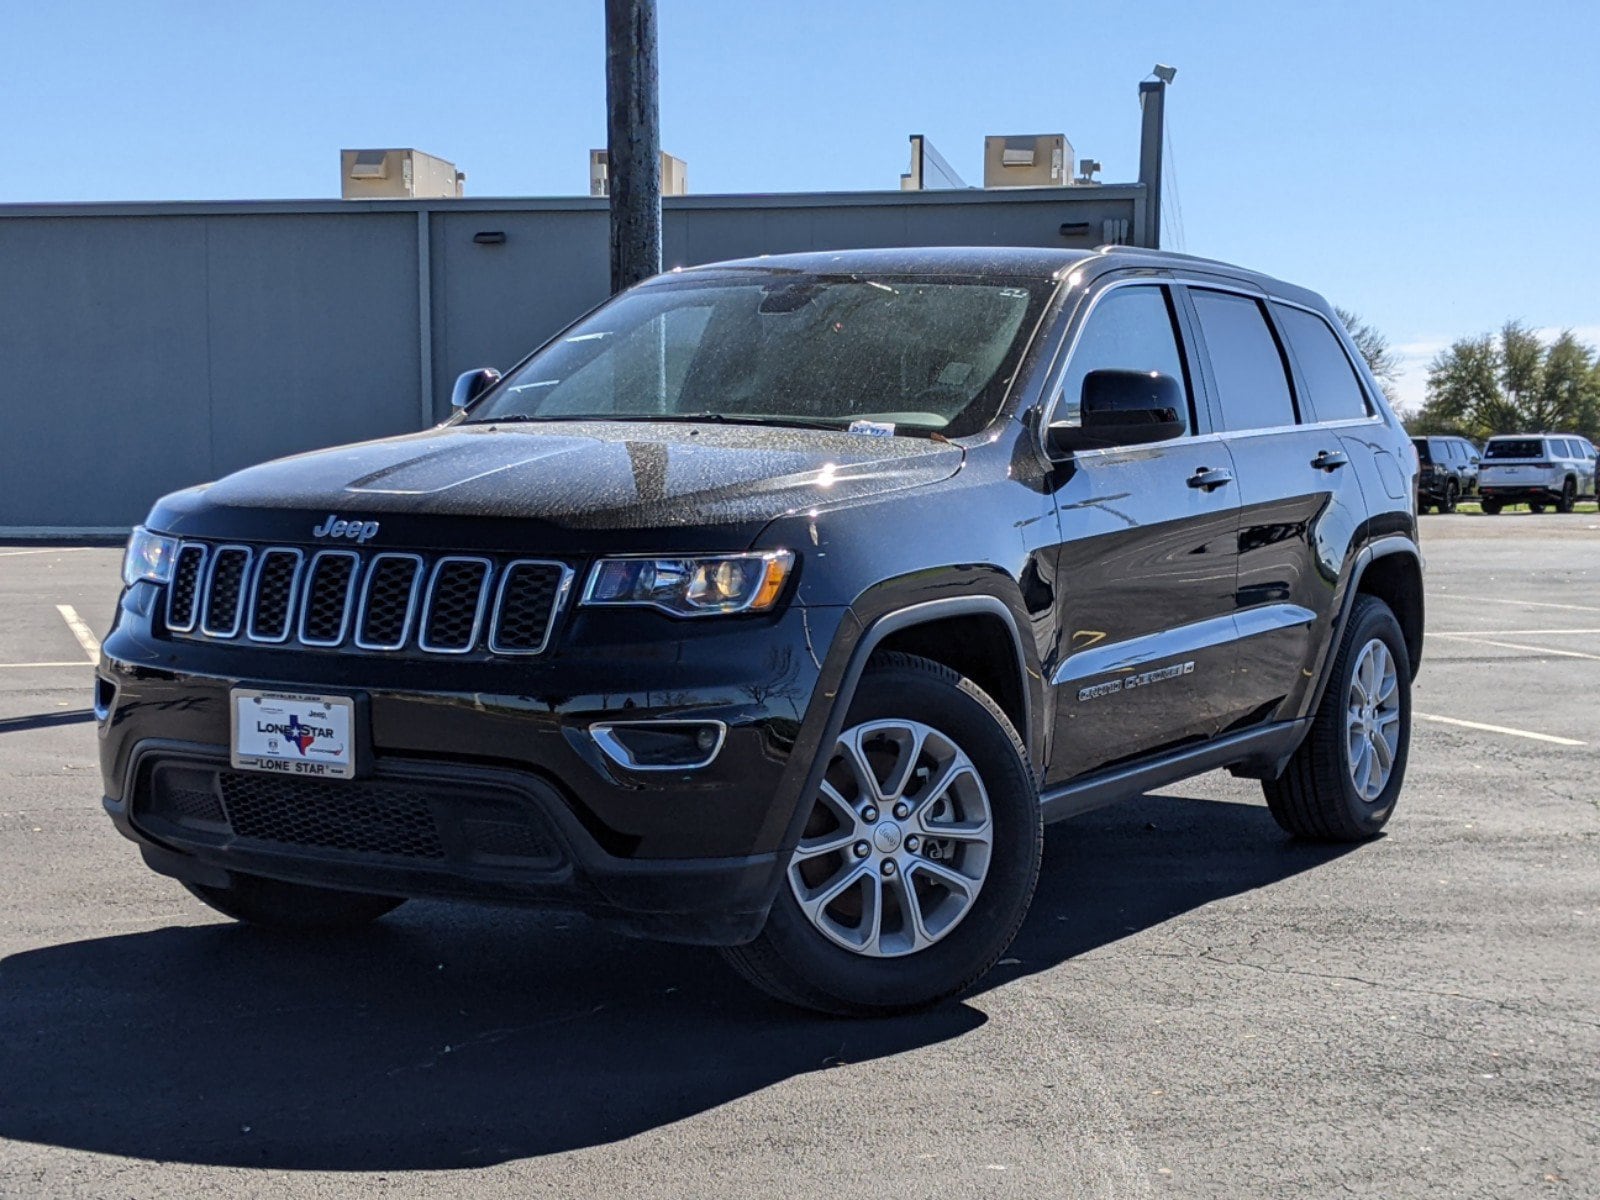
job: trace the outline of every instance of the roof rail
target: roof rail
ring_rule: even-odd
[[[1157,257],[1195,263],[1225,267],[1233,271],[1243,271],[1253,274],[1261,273],[1218,259],[1146,247],[1114,243],[1106,243],[1093,247],[1096,253],[1106,254],[1110,253]]]

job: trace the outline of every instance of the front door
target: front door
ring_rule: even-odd
[[[1094,369],[1157,371],[1181,380],[1190,401],[1186,436],[1157,444],[1078,453],[1057,470],[1057,496],[1062,540],[1058,560],[1061,645],[1047,668],[1056,690],[1055,736],[1045,777],[1049,786],[1128,759],[1215,734],[1226,707],[1234,659],[1233,603],[1236,580],[1239,497],[1228,450],[1210,430],[1210,417],[1199,399],[1174,296],[1161,284],[1114,282],[1088,300],[1089,308],[1064,369],[1052,420],[1075,420],[1084,377]]]

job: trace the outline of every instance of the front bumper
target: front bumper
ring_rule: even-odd
[[[125,596],[117,625],[105,641],[97,688],[105,807],[119,830],[139,844],[152,868],[180,878],[221,884],[229,871],[405,897],[467,898],[551,905],[591,913],[630,934],[733,945],[758,933],[781,880],[807,775],[828,718],[831,689],[818,687],[823,665],[809,647],[828,647],[849,615],[842,609],[790,609],[769,619],[682,623],[652,613],[628,614],[656,627],[624,631],[635,651],[608,650],[578,630],[564,649],[538,660],[430,662],[179,641],[154,633],[140,587]],[[343,792],[338,781],[295,781],[229,768],[229,692],[237,685],[351,695],[357,699],[358,778]],[[712,763],[698,770],[630,771],[605,757],[588,731],[591,723],[620,719],[718,720],[727,724],[726,740]],[[423,844],[363,839],[360,812],[380,834],[394,814],[397,794],[406,797]],[[305,819],[291,831],[260,823],[259,787],[288,786],[280,801]]]

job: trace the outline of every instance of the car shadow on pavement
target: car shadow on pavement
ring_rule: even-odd
[[[583,920],[545,913],[415,903],[360,934],[314,939],[282,938],[222,923],[179,926],[42,947],[0,961],[0,1137],[142,1159],[292,1170],[398,1170],[466,1168],[614,1142],[738,1099],[796,1075],[879,1058],[961,1037],[983,1024],[982,994],[1215,900],[1264,886],[1327,862],[1343,850],[1289,842],[1261,806],[1152,795],[1055,827],[1047,840],[1045,870],[1029,920],[1002,965],[967,999],[918,1016],[871,1021],[821,1019],[766,1001],[739,981],[710,950],[635,942],[611,936]]]

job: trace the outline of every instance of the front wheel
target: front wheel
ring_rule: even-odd
[[[1358,594],[1343,634],[1329,684],[1307,735],[1280,778],[1262,784],[1270,811],[1282,828],[1299,837],[1321,841],[1354,842],[1376,836],[1392,815],[1405,773],[1411,723],[1411,676],[1408,651],[1398,621],[1387,605],[1372,595]]]
[[[1457,485],[1451,481],[1446,488],[1443,501],[1439,507],[1440,514],[1456,512],[1459,495]]]
[[[238,921],[280,931],[328,930],[354,927],[372,922],[404,903],[403,899],[289,883],[258,876],[232,873],[230,885],[221,887],[185,882],[183,887],[210,907]]]
[[[1576,500],[1576,486],[1573,480],[1569,479],[1564,483],[1561,495],[1555,506],[1558,513],[1568,514],[1574,511]]]
[[[1037,879],[1042,847],[1042,826],[1036,784],[1023,746],[1003,711],[975,685],[940,663],[891,652],[875,658],[862,679],[826,767],[766,926],[754,942],[722,951],[728,962],[749,981],[784,1002],[835,1014],[874,1015],[920,1009],[963,991],[989,970],[1011,942],[1027,911]]]

